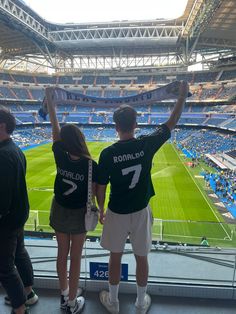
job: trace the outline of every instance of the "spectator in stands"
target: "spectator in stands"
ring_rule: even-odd
[[[13,307],[12,313],[20,314],[29,313],[24,304],[32,304],[38,301],[38,297],[32,289],[33,281],[33,270],[29,255],[25,248],[24,241],[24,226],[29,214],[29,207],[26,183],[25,179],[26,169],[26,160],[24,155],[20,149],[12,142],[11,135],[15,128],[16,124],[14,116],[9,112],[0,108],[0,197],[1,201],[0,212],[0,281],[9,296],[5,297],[5,302]]]
[[[80,273],[81,256],[84,242],[86,237],[85,220],[88,184],[88,162],[91,157],[85,142],[84,136],[78,127],[72,124],[68,124],[60,128],[56,115],[55,107],[53,100],[54,88],[46,88],[46,95],[50,120],[52,125],[52,130],[53,144],[52,148],[54,155],[57,171],[54,187],[54,197],[52,203],[50,217],[50,225],[55,230],[58,245],[57,268],[61,292],[61,308],[66,309],[68,314],[76,314],[81,312],[84,306],[85,300],[81,295],[82,289],[78,288],[78,284]],[[96,187],[94,182],[96,179],[97,164],[93,160],[93,191]],[[67,279],[67,259],[70,251],[69,283]]]
[[[168,121],[164,124],[158,127],[154,133],[146,136],[135,139],[134,132],[137,125],[136,121],[137,113],[131,106],[122,106],[114,112],[113,118],[120,140],[116,143],[104,149],[101,153],[99,161],[99,170],[97,194],[100,211],[100,221],[104,223],[104,227],[101,242],[102,247],[110,251],[109,272],[109,292],[105,291],[101,291],[100,296],[100,301],[110,313],[119,313],[118,291],[119,287],[121,267],[121,260],[126,240],[129,235],[136,261],[137,297],[135,305],[139,313],[146,313],[151,305],[151,298],[146,292],[147,288],[148,272],[148,261],[147,256],[150,250],[152,241],[151,236],[151,229],[153,220],[151,210],[148,204],[150,199],[154,195],[154,191],[150,174],[153,156],[168,139],[171,135],[170,131],[174,128],[181,115],[188,92],[188,84],[182,81],[179,91],[179,98]],[[104,209],[104,205],[107,185],[110,181],[111,187],[111,192],[107,211],[105,216]]]

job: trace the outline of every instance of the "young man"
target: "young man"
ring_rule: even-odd
[[[0,108],[0,198],[1,202],[0,211],[0,281],[9,296],[4,298],[7,304],[11,304],[13,308],[12,313],[19,314],[29,313],[24,304],[30,305],[36,303],[38,298],[32,289],[33,281],[33,271],[30,259],[24,245],[24,234],[23,229],[29,213],[29,207],[26,183],[25,179],[26,167],[26,162],[25,157],[21,150],[15,145],[10,136],[13,132],[16,125],[14,116],[9,112]]]
[[[120,140],[102,151],[99,162],[99,184],[97,190],[97,195],[100,212],[100,219],[104,226],[101,242],[102,247],[110,251],[109,270],[109,292],[103,290],[100,294],[100,301],[110,313],[119,313],[118,291],[119,287],[121,267],[121,260],[123,251],[127,237],[129,236],[130,240],[136,260],[137,297],[135,305],[137,313],[146,313],[151,305],[151,298],[146,292],[147,288],[148,274],[148,261],[147,256],[151,248],[152,238],[151,239],[152,215],[151,210],[148,204],[151,197],[155,194],[151,179],[151,174],[152,160],[154,155],[158,150],[171,136],[171,131],[175,126],[180,118],[189,89],[187,82],[181,82],[179,89],[179,97],[175,106],[168,120],[165,124],[158,126],[154,133],[135,139],[134,134],[136,126],[136,111],[131,107],[126,105],[122,106],[114,112],[113,118]],[[104,207],[106,188],[109,181],[111,186],[111,192],[107,211],[105,216],[104,211]]]

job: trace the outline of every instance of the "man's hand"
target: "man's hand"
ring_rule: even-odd
[[[170,131],[174,129],[182,113],[185,102],[188,95],[189,90],[189,86],[187,82],[185,81],[181,81],[179,87],[179,95],[177,101],[171,114],[170,117],[165,124],[167,125],[170,130]]]

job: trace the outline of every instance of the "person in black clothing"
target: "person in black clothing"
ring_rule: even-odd
[[[134,132],[137,125],[136,120],[137,113],[133,107],[126,105],[120,107],[114,113],[113,118],[120,140],[112,145],[106,148],[101,152],[98,167],[98,177],[97,196],[100,213],[100,220],[104,225],[101,241],[102,247],[110,251],[109,270],[109,292],[105,291],[101,291],[100,296],[100,301],[110,313],[119,313],[119,306],[118,293],[120,278],[121,264],[121,260],[126,240],[128,236],[132,245],[136,261],[137,297],[135,304],[137,312],[143,314],[147,312],[151,304],[151,298],[146,292],[147,288],[148,272],[148,261],[147,257],[151,247],[152,240],[151,229],[153,220],[151,210],[148,204],[151,197],[155,194],[151,178],[151,169],[153,156],[170,137],[171,133],[178,121],[182,112],[185,101],[188,94],[188,83],[182,82],[179,88],[179,97],[169,119],[162,125],[158,126],[155,132],[151,134],[137,138],[134,137]],[[109,182],[111,186],[111,191],[106,216],[104,213],[104,206],[106,191],[106,187]]]
[[[29,313],[24,304],[33,304],[39,299],[32,289],[33,281],[33,271],[30,259],[24,245],[24,233],[23,228],[29,214],[29,207],[26,183],[25,179],[26,169],[26,160],[24,155],[20,149],[15,145],[10,136],[13,132],[16,125],[14,116],[6,110],[0,108],[0,198],[1,202],[0,211],[0,282],[5,289],[8,295],[5,299],[6,304],[11,304],[13,308],[12,313],[20,314]]]
[[[77,291],[80,272],[80,265],[83,246],[86,236],[85,221],[85,217],[88,192],[88,165],[91,158],[85,140],[84,135],[76,125],[70,124],[65,125],[60,128],[56,114],[55,106],[53,102],[54,88],[46,88],[46,98],[49,115],[52,126],[53,145],[52,148],[54,155],[57,171],[54,187],[54,197],[52,202],[50,218],[50,225],[55,231],[58,244],[57,269],[61,292],[61,308],[66,310],[68,314],[75,314],[80,313],[83,309],[85,301],[81,295],[81,288]],[[97,164],[92,160],[92,170],[93,192],[96,188],[96,178]],[[69,281],[67,279],[67,259],[70,251],[70,258]]]

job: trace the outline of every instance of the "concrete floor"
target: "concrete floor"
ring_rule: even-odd
[[[164,297],[154,296],[152,298],[152,304],[148,313],[151,314],[224,314],[236,314],[236,301],[208,299],[190,298]],[[54,290],[38,289],[36,291],[40,298],[38,303],[31,307],[30,314],[61,314],[66,313],[59,309],[59,298],[58,291]],[[107,312],[100,303],[99,300],[98,293],[91,292],[87,292],[85,296],[86,300],[86,304],[83,313],[86,314],[106,314]],[[136,295],[128,294],[120,294],[120,314],[136,314],[134,304]],[[4,294],[3,290],[0,290],[0,314],[9,314],[12,309],[8,306],[4,305]]]

